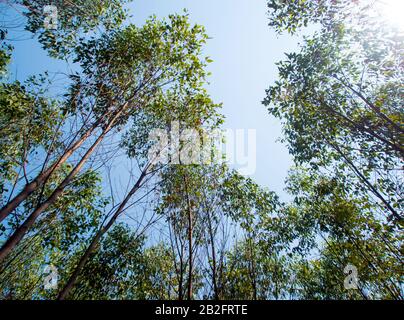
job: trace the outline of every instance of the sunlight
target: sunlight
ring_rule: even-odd
[[[404,19],[403,15],[404,11],[404,0],[382,0],[378,3],[379,5],[380,11],[379,11],[381,15],[386,21],[395,26],[401,28],[399,29],[404,29]]]

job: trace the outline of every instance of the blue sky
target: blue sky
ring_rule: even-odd
[[[128,6],[134,15],[134,23],[141,23],[152,14],[162,17],[174,12],[181,12],[183,8],[187,8],[192,21],[205,26],[208,34],[212,39],[208,41],[205,53],[214,60],[209,69],[212,73],[208,89],[213,99],[217,102],[223,102],[223,112],[227,118],[223,128],[240,129],[257,129],[257,172],[252,176],[258,183],[282,194],[283,186],[287,171],[292,163],[286,147],[276,140],[282,135],[279,121],[269,116],[268,112],[261,102],[265,95],[265,89],[276,79],[277,71],[275,62],[284,58],[284,53],[296,50],[299,39],[285,35],[278,37],[268,25],[266,0],[139,0]]]
[[[275,140],[282,136],[279,121],[269,116],[261,102],[265,94],[265,90],[276,78],[277,71],[275,62],[284,58],[284,53],[296,50],[299,38],[287,36],[276,36],[275,32],[269,28],[266,15],[266,0],[137,0],[128,5],[133,17],[131,23],[142,24],[152,13],[161,19],[171,13],[180,12],[185,8],[189,11],[191,21],[205,26],[210,39],[206,46],[205,54],[215,61],[209,66],[212,73],[208,89],[214,101],[223,103],[222,111],[227,118],[223,128],[238,129],[257,129],[257,172],[252,176],[258,183],[271,189],[284,196],[282,190],[287,171],[292,163],[285,146]],[[11,71],[14,77],[23,80],[29,75],[48,70],[52,73],[60,71],[67,72],[66,66],[47,57],[34,40],[13,42],[15,49]],[[26,39],[26,35],[22,34],[19,36]]]

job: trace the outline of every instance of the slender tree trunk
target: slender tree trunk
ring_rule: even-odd
[[[79,140],[74,143],[71,147],[67,149],[61,157],[52,165],[47,169],[36,176],[33,181],[25,185],[22,191],[7,203],[0,211],[0,223],[10,214],[28,197],[35,191],[42,186],[44,182],[48,179],[50,175],[69,159],[69,158],[87,139],[101,123],[103,119],[103,116],[95,123],[83,134]]]
[[[217,267],[216,254],[216,250],[214,240],[214,235],[210,213],[208,213],[208,228],[209,238],[211,243],[212,259],[212,278],[214,293],[214,298],[215,300],[219,300],[218,286],[217,283]]]
[[[182,242],[176,237],[175,230],[171,230],[174,226],[173,218],[171,214],[169,217],[170,221],[169,222],[169,229],[170,239],[172,252],[173,262],[175,266],[177,263],[176,256],[176,252],[178,253],[179,261],[179,268],[177,272],[178,288],[177,292],[178,294],[178,301],[182,301],[184,296],[183,292],[184,272],[184,263],[183,259],[184,255],[184,247]]]
[[[212,243],[211,248],[212,246],[212,269],[213,267],[212,274],[212,278],[214,289],[214,294],[215,300],[219,300],[219,295],[217,281],[217,264],[216,259],[215,246],[213,240],[213,236],[211,241]]]
[[[335,78],[341,82],[345,86],[348,88],[355,94],[366,104],[375,112],[378,117],[384,120],[390,125],[396,129],[400,134],[404,133],[404,131],[400,124],[397,123],[391,120],[390,118],[380,111],[380,109],[369,100],[360,92],[355,89],[350,85],[346,84],[345,82],[334,76],[334,78]]]
[[[117,119],[121,114],[124,111],[122,110],[117,113],[109,124],[102,133],[88,150],[77,165],[71,172],[63,181],[54,191],[51,196],[36,208],[29,216],[25,221],[13,234],[7,241],[0,250],[0,262],[4,260],[4,259],[22,239],[28,230],[32,227],[36,220],[40,215],[43,212],[56,201],[63,192],[66,187],[75,177],[80,171],[86,162],[111,129]]]
[[[255,257],[255,252],[254,254],[251,239],[254,237],[250,234],[247,241],[249,253],[249,262],[248,260],[250,279],[253,291],[253,300],[257,300],[258,294],[257,284],[256,277]]]
[[[193,237],[193,225],[192,227],[193,221],[191,203],[189,197],[188,183],[187,178],[185,173],[184,177],[184,181],[186,197],[187,201],[188,221],[188,253],[189,257],[188,258],[188,287],[187,298],[188,300],[192,300],[193,290],[192,284],[193,280],[192,278],[193,270],[193,251],[192,253],[193,247],[192,243]]]
[[[193,292],[192,284],[193,278],[192,280],[193,266],[193,259],[192,248],[193,250],[192,241],[193,237],[192,222],[193,224],[192,217],[192,213],[190,209],[189,212],[188,216],[189,224],[188,236],[189,248],[189,261],[188,280],[188,300],[192,300],[192,296]]]
[[[108,232],[119,216],[124,210],[127,204],[133,196],[139,189],[142,182],[146,175],[147,171],[147,167],[142,173],[133,187],[122,202],[106,226],[102,227],[97,233],[84,253],[81,258],[73,273],[67,282],[64,287],[59,293],[57,300],[65,300],[76,282],[78,277],[88,260],[90,256],[93,252],[100,240],[106,232]]]
[[[345,160],[350,166],[355,173],[365,184],[376,197],[379,198],[386,207],[398,221],[402,221],[403,218],[390,204],[378,191],[368,180],[358,169],[350,159],[343,153],[339,147],[331,143],[330,144]]]
[[[337,263],[332,262],[337,268],[343,270],[345,267],[345,263],[341,258],[341,254],[335,251],[333,246],[331,246],[331,245],[327,239],[322,233],[323,232],[319,232],[320,237],[324,240],[327,245],[327,248],[333,253],[337,260]],[[364,300],[369,300],[365,293],[364,292],[363,288],[357,284],[359,291]]]
[[[183,300],[183,277],[184,279],[183,273],[184,275],[183,260],[181,255],[180,260],[180,274],[178,288],[178,300],[181,301]]]
[[[374,263],[368,257],[365,253],[361,248],[356,239],[351,236],[349,231],[348,229],[347,234],[348,238],[355,246],[364,259],[368,262],[372,269],[378,274],[381,272],[383,272],[383,268],[374,257],[370,254],[369,255],[379,267],[380,269],[379,271],[377,267],[376,267]],[[383,286],[387,289],[396,300],[402,300],[403,298],[399,290],[391,279],[388,279],[391,283],[394,288],[397,292],[395,292],[390,288],[389,284],[384,281],[382,281]]]
[[[372,128],[366,127],[364,124],[358,123],[352,120],[348,117],[341,113],[337,111],[333,108],[327,105],[326,103],[322,102],[323,105],[325,105],[326,111],[330,112],[330,113],[335,115],[341,119],[346,121],[350,127],[351,126],[355,131],[355,129],[362,132],[366,133],[382,142],[382,143],[386,144],[387,147],[400,154],[402,158],[404,154],[404,149],[399,145],[393,142],[389,141],[375,132]]]

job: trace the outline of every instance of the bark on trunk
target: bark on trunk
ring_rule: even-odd
[[[84,253],[81,258],[73,273],[64,287],[60,292],[57,298],[59,300],[65,300],[76,282],[80,273],[84,267],[103,235],[110,229],[124,209],[129,201],[138,190],[144,178],[145,178],[147,169],[145,169],[139,178],[134,186],[122,202],[117,210],[106,226],[99,230],[89,246]]]
[[[50,167],[44,171],[39,174],[33,181],[25,185],[22,191],[7,203],[0,211],[0,223],[10,214],[26,199],[35,191],[42,186],[52,173],[56,170],[69,159],[72,154],[81,146],[100,124],[103,121],[100,118],[97,122],[92,125],[90,129],[88,129],[86,133],[84,133],[80,139],[74,143],[71,147],[67,149],[61,157]]]
[[[54,203],[63,192],[66,187],[75,177],[80,171],[86,162],[111,129],[116,121],[123,111],[124,110],[120,110],[114,117],[111,121],[109,125],[105,128],[103,132],[97,139],[93,144],[87,151],[80,161],[67,177],[63,181],[54,191],[51,196],[36,208],[29,216],[26,220],[13,234],[7,241],[0,250],[0,262],[4,260],[5,258],[15,247],[22,239],[26,233],[33,225],[38,217],[50,206]]]

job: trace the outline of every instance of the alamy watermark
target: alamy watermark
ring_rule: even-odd
[[[46,265],[44,268],[43,273],[44,277],[43,284],[45,290],[53,290],[57,289],[59,277],[57,268],[53,265]]]
[[[348,264],[344,269],[344,274],[348,274],[347,275],[344,280],[344,288],[348,290],[353,289],[358,289],[358,272],[357,267],[351,264]]]
[[[192,164],[207,165],[213,163],[219,163],[224,161],[230,165],[234,165],[239,173],[243,175],[251,175],[255,173],[256,169],[256,129],[229,129],[223,130],[217,129],[208,131],[206,130],[199,131],[195,129],[182,128],[180,122],[175,121],[170,124],[170,130],[158,129],[152,130],[148,139],[154,142],[148,153],[148,160],[154,163],[169,164],[179,164],[188,165]]]
[[[43,13],[45,16],[44,21],[44,25],[45,29],[52,30],[56,30],[58,27],[58,10],[56,6],[54,5],[47,5],[43,7]]]

